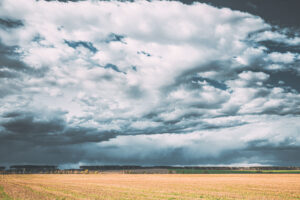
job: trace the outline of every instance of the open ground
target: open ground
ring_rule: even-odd
[[[171,200],[179,199],[183,200],[202,199],[279,199],[300,199],[300,174],[199,174],[59,174],[29,174],[27,175],[1,175],[0,184],[0,199],[34,199],[95,199],[112,200],[127,199],[131,200],[138,199],[164,199]]]

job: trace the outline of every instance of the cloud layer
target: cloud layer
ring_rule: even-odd
[[[0,162],[5,164],[16,163],[39,163],[72,164],[77,163],[158,165],[163,164],[221,164],[250,163],[281,165],[299,165],[299,120],[300,108],[299,67],[300,55],[296,48],[300,43],[300,37],[292,37],[282,30],[276,30],[261,18],[250,14],[225,8],[219,8],[200,3],[185,5],[179,2],[159,1],[148,2],[84,1],[66,3],[53,1],[4,0],[0,5],[0,152]],[[9,150],[10,156],[2,155]]]

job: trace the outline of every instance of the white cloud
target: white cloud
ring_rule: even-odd
[[[295,37],[291,38],[286,35],[283,33],[268,31],[264,31],[257,35],[255,35],[257,41],[267,41],[265,40],[280,42],[285,43],[289,45],[295,46],[300,44],[300,39],[299,37]]]
[[[292,63],[294,62],[297,56],[297,54],[289,53],[291,52],[283,53],[274,52],[269,54],[267,59],[272,62],[279,63],[283,63],[287,64]]]

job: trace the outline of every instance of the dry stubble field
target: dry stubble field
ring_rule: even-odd
[[[101,199],[105,200],[116,199],[114,200],[127,199],[131,200],[138,199],[169,199],[180,199],[184,200],[191,199],[267,199],[276,199],[280,200],[285,199],[300,199],[300,174],[235,174],[204,175],[168,174],[163,175],[161,174],[68,174],[64,175],[46,174],[40,174],[38,175],[1,175],[0,182],[0,199],[35,199],[39,200],[44,199]]]

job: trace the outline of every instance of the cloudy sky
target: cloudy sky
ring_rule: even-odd
[[[166,1],[85,1],[1,0],[0,5],[0,164],[56,164],[62,166],[74,166],[84,164],[165,165],[300,165],[300,27],[298,10],[300,5],[299,0],[252,0],[242,1],[238,0]]]

